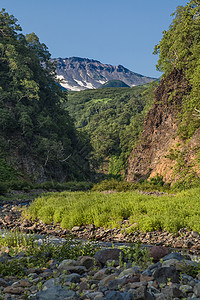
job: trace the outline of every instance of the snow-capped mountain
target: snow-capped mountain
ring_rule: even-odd
[[[73,91],[78,91],[88,89],[94,89],[98,88],[103,84],[110,80],[120,80],[130,86],[141,85],[152,81],[156,78],[146,77],[141,75],[133,72],[122,66],[123,65],[114,66],[107,64],[103,64],[99,61],[85,58],[73,57],[68,58],[56,58],[51,60],[57,62],[57,77],[61,80],[60,84],[68,90]]]

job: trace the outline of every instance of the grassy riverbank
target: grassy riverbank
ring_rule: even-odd
[[[133,223],[132,230],[138,229],[144,231],[151,231],[161,229],[165,229],[170,232],[176,232],[181,228],[187,228],[194,231],[200,232],[200,188],[196,188],[180,192],[175,195],[165,195],[161,197],[140,194],[136,192],[110,193],[107,194],[98,192],[73,192],[49,193],[38,198],[31,204],[27,212],[28,216],[34,219],[38,218],[49,225],[51,222],[60,223],[62,228],[71,228],[83,224],[94,224],[95,226],[112,227],[120,227],[121,223],[124,219],[129,219],[129,226]]]

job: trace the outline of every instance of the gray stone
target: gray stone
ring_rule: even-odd
[[[156,263],[149,266],[148,269],[152,271],[156,269],[157,269],[162,266],[161,262],[160,261]]]
[[[107,286],[109,290],[116,290],[120,288],[121,288],[121,286],[125,284],[127,280],[126,279],[125,277],[121,278],[120,278],[112,280],[109,281]]]
[[[69,266],[77,266],[77,261],[71,259],[67,259],[65,260],[64,260],[59,264],[58,269],[59,271],[64,269],[64,267]]]
[[[64,276],[64,278],[66,282],[79,283],[80,281],[81,276],[80,275],[76,273],[74,273]]]
[[[133,268],[126,269],[119,274],[118,278],[121,278],[125,276],[132,276],[139,275],[141,274],[141,270],[137,267],[131,267]]]
[[[4,288],[3,293],[7,293],[12,294],[19,295],[24,293],[24,288],[20,287],[8,286]]]
[[[48,288],[55,286],[57,283],[58,285],[58,279],[50,278],[52,279],[47,280],[43,285],[43,286],[42,290],[46,290]]]
[[[140,286],[140,287],[136,289],[134,294],[133,295],[132,299],[137,300],[153,300],[154,298],[154,296],[150,294],[147,290],[146,286]]]
[[[97,266],[97,265],[99,266],[97,261],[92,257],[88,256],[81,256],[83,257],[79,257],[78,262],[79,260],[79,264],[82,266],[85,266],[87,270],[88,269],[89,269],[95,265]]]
[[[185,258],[182,254],[175,252],[173,252],[163,257],[162,260],[165,261],[171,259],[175,259],[181,261],[179,260],[184,260]]]
[[[180,298],[184,297],[184,293],[178,288],[176,284],[172,284],[168,286],[167,286],[161,290],[163,294],[167,296],[167,297],[171,299],[172,298],[174,299],[175,297]]]
[[[133,295],[131,293],[125,292],[124,293],[116,291],[112,291],[107,294],[105,299],[108,300],[132,300],[133,298],[132,299]]]
[[[103,287],[107,286],[109,281],[116,279],[117,275],[117,273],[114,273],[110,275],[105,277],[106,278],[104,278],[99,282],[99,286],[105,286]]]
[[[154,299],[157,300],[167,300],[167,297],[162,293],[157,293],[155,294],[154,295]]]
[[[154,272],[154,275],[153,275],[155,279],[158,283],[166,283],[170,280],[173,283],[179,283],[180,281],[180,272],[178,271],[173,267],[162,267],[160,268]]]
[[[200,297],[200,282],[198,283],[194,286],[194,293],[196,297]]]
[[[124,252],[122,250],[118,249],[103,249],[105,250],[101,250],[95,253],[94,258],[98,260],[101,264],[105,265],[108,260],[114,261],[112,260],[118,260],[123,259],[124,255]]]
[[[143,271],[141,275],[144,276],[152,276],[152,273],[150,269],[148,268],[144,271]]]
[[[85,273],[88,270],[83,266],[68,266],[63,264],[59,269],[59,270],[61,273],[65,270],[68,274],[71,273],[76,273],[81,275]]]
[[[104,296],[102,292],[96,291],[98,292],[90,292],[86,294],[87,296],[87,300],[88,298],[91,299],[98,299],[104,297]],[[102,298],[104,299],[106,298]]]
[[[75,292],[66,289],[61,287],[60,285],[55,285],[57,286],[51,287],[49,288],[44,291],[41,291],[37,293],[35,297],[31,298],[33,299],[38,300],[72,300],[75,296]]]
[[[102,269],[98,271],[94,274],[93,279],[96,280],[101,280],[106,277],[107,277],[106,270],[107,269]]]
[[[5,287],[9,286],[8,282],[6,281],[2,278],[0,278],[0,287]]]

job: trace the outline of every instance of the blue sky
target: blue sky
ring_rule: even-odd
[[[45,43],[48,47],[52,57],[69,57],[74,56],[85,57],[95,59],[107,64],[118,65],[120,64],[135,72],[148,76],[159,77],[161,74],[157,72],[155,67],[158,57],[152,54],[155,45],[159,42],[162,37],[162,31],[167,30],[172,21],[171,13],[175,11],[176,7],[180,5],[185,5],[189,1],[183,0],[78,0],[19,0],[0,0],[1,8],[5,8],[8,13],[14,15],[18,20],[23,29],[23,34],[34,32],[37,34],[41,42]]]

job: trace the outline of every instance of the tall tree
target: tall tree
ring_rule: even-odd
[[[25,37],[21,32],[21,28],[17,23],[17,19],[10,15],[3,9],[0,13],[0,122],[0,138],[2,142],[0,146],[1,154],[8,157],[10,161],[13,161],[12,153],[16,154],[15,161],[16,165],[21,164],[25,155],[37,165],[39,164],[43,169],[47,179],[61,179],[63,180],[87,177],[89,172],[88,156],[90,149],[89,144],[85,145],[85,141],[83,137],[79,135],[74,126],[73,121],[66,110],[62,109],[67,97],[67,96],[55,79],[55,67],[50,61],[51,56],[46,45],[40,42],[38,38],[33,32]],[[82,149],[86,148],[83,155]]]
[[[182,111],[180,115],[180,129],[179,131],[183,138],[189,138],[200,125],[198,118],[191,119],[192,114],[194,113],[195,109],[199,107],[200,91],[200,18],[200,0],[191,0],[185,7],[181,6],[177,7],[177,10],[173,13],[174,19],[168,30],[163,32],[163,37],[159,44],[155,46],[154,54],[159,54],[159,58],[157,66],[157,69],[163,72],[165,77],[167,75],[175,69],[182,73],[190,83],[191,88],[183,100]]]

